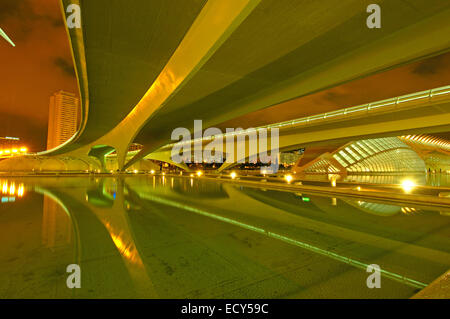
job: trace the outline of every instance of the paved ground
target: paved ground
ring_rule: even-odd
[[[450,270],[444,274],[431,283],[431,284],[412,297],[414,299],[450,299]]]

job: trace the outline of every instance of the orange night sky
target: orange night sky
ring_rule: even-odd
[[[69,46],[58,0],[0,0],[0,26],[16,44],[15,49],[0,37],[0,116],[1,120],[0,131],[0,136],[13,136],[21,138],[31,151],[45,150],[46,144],[49,98],[55,92],[61,89],[78,94],[78,89],[74,72]]]
[[[296,99],[243,116],[221,124],[220,128],[241,126],[243,127],[263,125],[326,112],[341,108],[359,105],[389,98],[448,85],[450,84],[450,52],[406,65],[344,84],[327,90]]]

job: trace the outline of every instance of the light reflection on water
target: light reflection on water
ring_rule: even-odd
[[[413,179],[416,185],[423,185],[441,187],[450,187],[450,174],[428,174],[406,175],[392,175],[370,176],[361,176],[355,175],[347,177],[346,180],[359,182],[381,184],[401,184],[405,178]]]
[[[13,181],[9,182],[9,181],[5,179],[5,180],[0,179],[1,195],[1,203],[14,202],[15,202],[16,198],[16,197],[20,198],[24,196],[25,191],[23,183],[17,184]]]
[[[338,175],[333,174],[334,177],[338,180],[349,182],[363,183],[382,184],[401,184],[404,179],[410,179],[414,180],[415,184],[419,185],[423,185],[441,187],[450,187],[450,174],[440,173],[436,173],[434,174],[411,174],[403,175],[399,174],[395,175],[349,175],[343,178]],[[313,174],[304,176],[304,180],[313,181],[329,181],[332,174],[329,175],[324,174],[312,175]]]
[[[164,176],[140,176],[121,178],[38,178],[2,180],[0,184],[9,199],[12,188],[17,200],[0,204],[0,222],[5,250],[0,253],[1,276],[0,298],[59,298],[158,297],[162,298],[259,297],[273,298],[282,296],[323,298],[334,296],[336,279],[352,286],[340,297],[409,297],[424,283],[430,282],[450,267],[450,218],[447,211],[387,203],[248,188],[191,178]],[[386,269],[386,290],[376,291],[365,288],[365,273],[363,265],[378,263]],[[72,263],[79,263],[84,274],[83,289],[72,291],[65,287],[65,267]],[[411,281],[401,282],[389,279],[390,274],[400,275]],[[330,285],[319,289],[325,279]]]

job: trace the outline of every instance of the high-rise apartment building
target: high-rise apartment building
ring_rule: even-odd
[[[75,94],[62,91],[59,91],[50,97],[49,114],[47,145],[48,150],[56,147],[71,138],[76,132],[78,128],[79,101]]]

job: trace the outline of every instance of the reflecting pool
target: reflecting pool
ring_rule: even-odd
[[[140,175],[127,177],[58,177],[1,179],[0,234],[2,245],[0,252],[0,298],[409,298],[450,268],[450,210],[437,211],[426,207],[399,206],[388,202],[377,202],[250,188],[196,178]],[[381,288],[368,289],[366,282],[368,275],[365,268],[373,263],[382,267]],[[65,271],[69,264],[78,264],[81,270],[81,288],[69,289],[66,284],[69,273]]]

